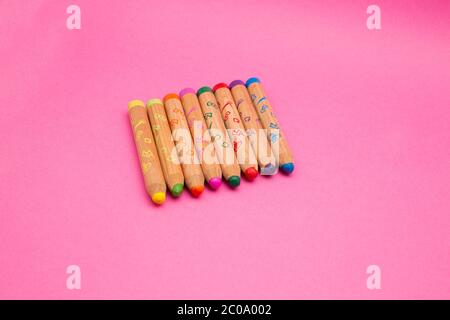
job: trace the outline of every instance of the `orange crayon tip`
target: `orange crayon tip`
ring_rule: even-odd
[[[166,103],[166,101],[170,100],[171,99],[176,99],[180,100],[179,96],[177,94],[173,93],[168,93],[170,94],[165,95],[163,99],[163,102]]]
[[[195,197],[197,198],[198,197],[202,194],[204,190],[204,186],[195,186],[190,189],[191,194]]]

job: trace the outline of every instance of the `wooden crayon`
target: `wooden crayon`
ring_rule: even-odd
[[[170,130],[163,104],[160,99],[150,99],[147,104],[147,109],[160,160],[165,179],[171,193],[175,197],[180,196],[183,190],[184,184],[184,178]]]
[[[193,138],[195,148],[200,161],[204,176],[212,189],[218,189],[221,184],[222,171],[215,152],[214,145],[212,142],[204,120],[200,105],[195,91],[191,88],[185,88],[179,93],[190,131]]]
[[[204,190],[204,181],[205,179],[195,149],[181,102],[177,94],[171,93],[165,96],[163,100],[169,124],[181,164],[186,184],[191,193],[195,197],[199,197]]]
[[[240,167],[236,159],[233,148],[233,145],[230,139],[222,118],[216,99],[210,87],[201,87],[197,92],[197,95],[202,109],[204,118],[214,144],[217,156],[220,163],[223,175],[228,184],[233,188],[239,186],[240,182]]]
[[[282,132],[278,121],[274,114],[272,106],[267,98],[259,79],[255,78],[249,78],[246,82],[246,86],[249,92],[251,99],[263,126],[268,132],[268,137],[280,166],[280,169],[283,173],[288,174],[292,173],[294,169],[293,157],[284,135]],[[270,133],[271,129],[278,129],[278,134]],[[278,147],[274,147],[274,145],[278,145]]]
[[[150,126],[145,105],[143,101],[139,100],[133,100],[128,103],[128,111],[135,142],[139,157],[141,169],[147,193],[148,193],[154,203],[161,204],[166,200],[166,184],[164,178],[155,143]]]
[[[225,83],[219,83],[212,88],[214,92],[220,111],[234,148],[238,162],[243,172],[245,178],[250,181],[254,180],[258,175],[258,167],[257,160],[246,133],[244,125],[242,123],[231,93],[228,87]]]
[[[277,172],[277,166],[275,158],[260,120],[256,112],[244,82],[240,80],[235,80],[230,83],[229,87],[233,96],[239,114],[246,131],[254,152],[257,158],[262,175],[271,175]]]

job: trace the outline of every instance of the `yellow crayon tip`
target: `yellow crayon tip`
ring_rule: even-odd
[[[147,106],[153,106],[151,105],[158,104],[163,105],[162,101],[160,99],[154,98],[156,99],[152,99],[147,102]]]
[[[164,203],[166,198],[166,194],[163,192],[158,192],[154,194],[153,193],[152,198],[151,196],[153,202],[157,204],[160,204]]]
[[[139,100],[131,100],[128,104],[128,108],[129,110],[134,107],[139,106],[145,107],[145,105],[143,101]]]

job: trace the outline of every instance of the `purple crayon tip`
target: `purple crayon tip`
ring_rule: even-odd
[[[222,180],[220,178],[216,177],[215,178],[211,178],[208,182],[208,183],[212,189],[216,190],[221,186]]]
[[[245,87],[245,83],[243,81],[239,80],[236,80],[232,81],[229,85],[230,89],[237,85],[244,85]]]
[[[195,90],[192,88],[186,88],[182,90],[179,93],[180,98],[186,94],[191,93],[196,94]]]

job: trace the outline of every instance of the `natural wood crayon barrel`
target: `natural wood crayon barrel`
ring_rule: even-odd
[[[203,173],[208,183],[212,189],[218,189],[221,184],[222,171],[216,155],[215,149],[205,123],[199,102],[195,91],[191,88],[185,88],[179,93],[190,131],[193,138],[195,147],[202,167]]]
[[[213,89],[220,111],[234,148],[238,162],[243,172],[246,179],[250,181],[254,180],[258,174],[258,167],[256,157],[248,139],[244,126],[238,112],[231,93],[228,87],[225,83],[218,83]]]
[[[259,166],[263,175],[271,175],[277,172],[277,166],[273,152],[267,139],[267,135],[256,112],[244,82],[240,80],[235,80],[230,83],[229,87],[233,96],[239,114],[246,131],[254,152],[257,158]]]
[[[236,159],[234,152],[233,145],[230,139],[224,123],[215,97],[211,88],[205,86],[199,89],[197,92],[198,97],[205,121],[213,141],[218,159],[220,163],[223,175],[225,179],[231,187],[237,187],[240,183],[240,167]]]
[[[192,195],[196,197],[200,196],[204,189],[204,176],[195,149],[181,102],[177,94],[171,93],[165,96],[163,100],[173,139],[174,139],[185,180],[185,182]]]
[[[170,130],[163,104],[159,99],[150,99],[147,104],[147,110],[156,144],[164,176],[167,184],[173,196],[177,197],[182,193],[184,184],[184,178]]]
[[[279,135],[273,134],[269,132],[269,141],[271,142],[275,156],[278,160],[280,166],[280,170],[285,173],[288,174],[292,173],[294,169],[293,157],[284,135],[282,132],[278,121],[274,113],[272,107],[258,78],[251,78],[246,81],[246,86],[249,92],[251,99],[261,121],[263,126],[266,130],[275,129],[279,129]],[[278,151],[275,146],[278,139]]]
[[[131,126],[133,131],[134,139],[139,157],[141,169],[147,193],[148,193],[154,203],[161,204],[165,201],[166,195],[166,184],[164,178],[155,143],[150,126],[145,105],[143,101],[137,100],[133,100],[128,103],[128,110]]]

